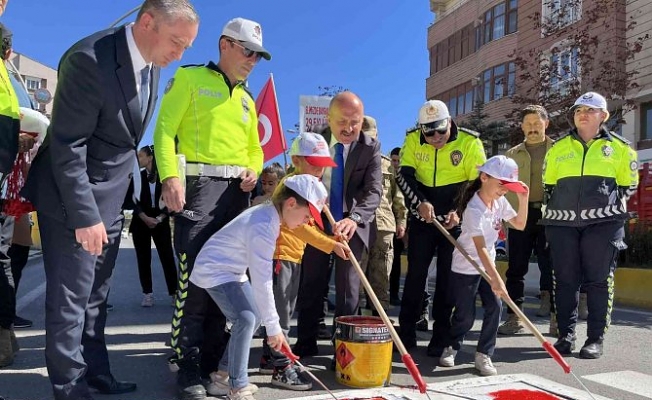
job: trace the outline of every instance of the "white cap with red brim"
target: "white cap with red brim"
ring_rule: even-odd
[[[323,230],[323,223],[321,213],[328,197],[328,193],[322,182],[319,179],[312,175],[306,174],[297,174],[299,175],[288,176],[283,182],[284,185],[295,192],[307,201],[311,215],[319,227]]]
[[[497,155],[490,158],[482,165],[478,167],[478,170],[500,181],[504,187],[510,191],[517,193],[523,193],[527,191],[526,187],[518,180],[518,167],[516,163],[513,159],[501,155]]]

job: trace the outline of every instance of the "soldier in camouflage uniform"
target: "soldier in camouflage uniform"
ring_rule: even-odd
[[[406,222],[406,209],[403,195],[396,183],[394,176],[394,170],[389,157],[382,155],[381,166],[383,177],[383,193],[379,207],[376,211],[377,231],[376,239],[369,252],[362,260],[362,265],[366,272],[367,277],[372,288],[383,308],[387,310],[390,304],[389,291],[389,275],[391,271],[394,257],[393,240],[395,233],[400,239],[405,234]],[[362,130],[368,137],[377,138],[377,126],[374,117],[364,116]],[[373,309],[371,302],[367,300],[367,309]]]

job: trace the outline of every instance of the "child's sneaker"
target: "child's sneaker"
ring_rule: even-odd
[[[262,355],[261,358],[259,365],[259,373],[265,375],[272,375],[274,372],[274,365],[273,361],[271,357],[266,356]]]
[[[223,396],[228,395],[230,389],[228,373],[220,371],[210,373],[210,382],[206,386],[206,390],[209,395],[214,396]],[[247,390],[251,395],[257,392],[259,388],[254,384],[250,383],[242,390]],[[248,399],[247,397],[242,399]]]
[[[497,375],[497,370],[493,365],[490,356],[476,351],[475,358],[475,368],[479,371],[482,376],[488,376]]]
[[[277,386],[290,390],[301,391],[306,391],[312,389],[312,382],[306,379],[301,375],[296,367],[290,365],[282,369],[276,369],[273,374],[271,384]]]
[[[251,391],[247,389],[249,387],[245,387],[233,393],[229,392],[226,395],[226,399],[229,400],[256,400]]]
[[[439,360],[439,365],[443,367],[453,367],[455,364],[455,357],[457,353],[458,352],[451,347],[453,346],[449,346],[444,349],[441,356]]]

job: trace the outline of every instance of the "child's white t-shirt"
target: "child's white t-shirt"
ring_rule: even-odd
[[[250,274],[255,303],[259,311],[261,320],[266,329],[267,334],[271,336],[282,333],[273,295],[273,257],[277,239],[280,232],[280,219],[279,214],[272,202],[268,202],[247,209],[209,238],[198,253],[193,270],[189,280],[200,288],[210,288],[229,282],[244,282],[248,280],[246,273],[248,268]]]
[[[459,245],[463,248],[480,267],[484,269],[475,245],[473,241],[473,237],[483,236],[491,259],[495,261],[496,253],[494,244],[498,239],[503,220],[508,221],[515,217],[517,214],[504,196],[493,201],[491,208],[487,207],[476,192],[468,204],[462,216],[461,233],[457,240]],[[475,275],[479,274],[472,264],[456,248],[453,253],[452,270],[457,273],[469,275]]]

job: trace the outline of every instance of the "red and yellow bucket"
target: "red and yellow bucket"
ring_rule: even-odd
[[[335,319],[335,338],[336,378],[338,382],[344,385],[357,388],[364,388],[384,386],[389,385],[391,376],[393,345],[390,332],[388,328],[379,317],[365,316],[342,316]]]

